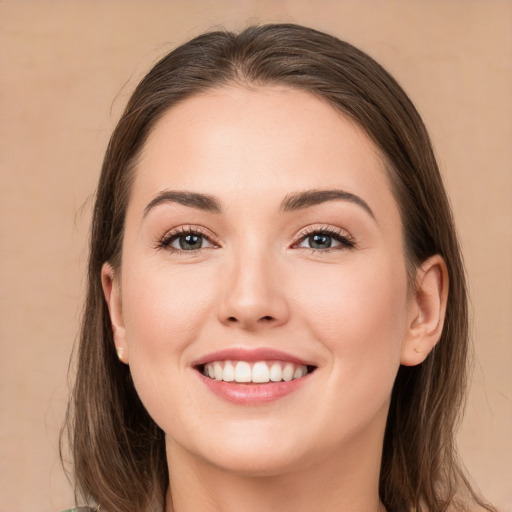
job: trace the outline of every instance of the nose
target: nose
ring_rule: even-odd
[[[247,257],[240,256],[226,271],[226,277],[224,283],[223,295],[219,303],[219,319],[224,325],[237,326],[248,331],[253,331],[280,326],[286,323],[289,318],[289,306],[286,296],[286,288],[283,281],[283,275],[279,276],[276,264],[269,255],[256,256],[252,255]]]

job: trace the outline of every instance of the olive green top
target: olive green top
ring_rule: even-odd
[[[68,509],[61,512],[96,512],[94,511],[99,509],[94,509],[90,507],[77,507],[69,509]]]

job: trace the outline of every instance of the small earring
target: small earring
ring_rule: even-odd
[[[116,353],[119,361],[120,361],[124,363],[124,348],[122,347],[116,347]]]
[[[415,353],[420,354],[422,351],[420,348],[416,347],[414,347],[414,349]]]

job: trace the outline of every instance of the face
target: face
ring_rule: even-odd
[[[190,98],[168,111],[152,131],[139,161],[127,212],[121,271],[107,291],[117,347],[122,347],[137,390],[150,415],[166,433],[168,447],[215,466],[252,474],[275,474],[331,457],[357,458],[366,448],[379,453],[392,388],[414,306],[407,285],[400,217],[378,150],[361,129],[330,106],[306,92],[274,87],[251,89],[232,86]]]

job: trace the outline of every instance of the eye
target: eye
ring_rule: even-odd
[[[318,229],[314,228],[309,230],[307,234],[303,234],[296,245],[296,247],[305,248],[317,251],[326,251],[354,247],[355,243],[351,238],[349,234],[340,229],[326,228]]]
[[[157,247],[167,249],[173,252],[192,252],[202,249],[215,247],[212,241],[205,235],[196,229],[186,228],[181,228],[180,230],[167,233],[158,243]]]
[[[305,240],[304,239],[300,245],[302,247],[306,246],[313,249],[328,249],[334,244],[332,243],[336,244],[336,240],[334,240],[332,236],[322,233],[318,233],[308,236]]]
[[[212,246],[209,242],[203,235],[195,233],[187,233],[189,234],[180,235],[175,237],[170,241],[169,246],[173,247],[173,248],[187,251],[200,249],[206,246]]]

